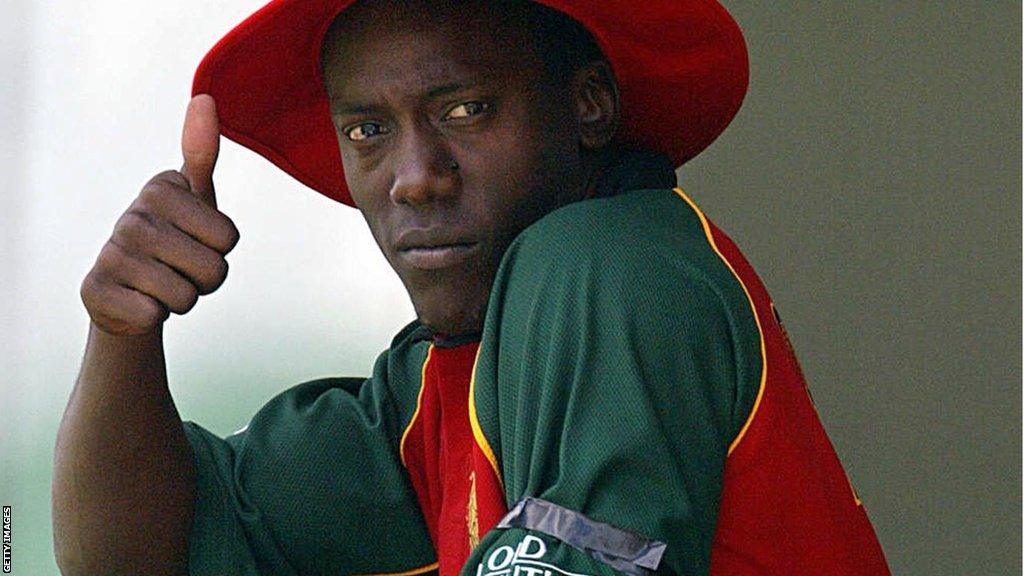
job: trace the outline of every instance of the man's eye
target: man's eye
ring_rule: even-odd
[[[486,103],[477,101],[473,101],[460,104],[452,108],[445,116],[445,120],[467,118],[479,114],[487,109],[488,105]]]
[[[346,136],[353,141],[362,141],[374,136],[387,133],[387,129],[382,124],[371,122],[366,122],[347,128],[345,131]]]

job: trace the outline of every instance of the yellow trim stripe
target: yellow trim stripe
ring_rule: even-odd
[[[849,477],[849,474],[844,470],[844,475],[845,475],[856,506],[862,506],[862,502],[857,493]]]
[[[474,361],[469,388],[469,414],[471,426],[474,438],[478,446],[491,465],[494,471],[500,487],[504,489],[502,476],[494,453],[482,430],[477,414],[475,402],[475,390],[477,366],[479,359],[481,350],[479,347]]]
[[[417,420],[421,410],[422,401],[426,384],[425,374],[435,346],[432,343],[429,347],[421,369],[421,382],[417,398],[417,402],[414,414],[403,432],[400,442],[400,459],[403,465],[408,467],[405,457],[405,445],[407,437]],[[416,574],[416,572],[404,573],[405,574]],[[369,576],[379,576],[377,575],[366,575]]]
[[[729,269],[740,284],[749,302],[758,330],[762,363],[762,368],[758,392],[751,412],[743,426],[728,448],[728,454],[732,453],[742,439],[752,423],[761,403],[765,389],[767,374],[767,358],[764,334],[755,304],[746,286],[729,261],[719,249],[714,239],[713,234],[707,219],[703,213],[697,206],[685,193],[682,189],[677,187],[673,190],[684,200],[699,217],[707,239],[712,248],[722,261]]]
[[[437,570],[439,566],[439,562],[435,562],[428,565],[402,572],[370,574],[363,574],[358,576],[414,576],[435,570]]]

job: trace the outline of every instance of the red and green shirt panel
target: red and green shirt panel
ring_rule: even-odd
[[[475,375],[475,415],[497,462],[509,505],[526,496],[538,497],[603,522],[667,544],[661,569],[677,574],[888,574],[880,546],[812,406],[802,377],[764,287],[736,248],[679,189],[640,191],[570,205],[551,214],[521,235],[510,247],[494,287]],[[485,545],[469,562],[473,567],[488,553]],[[491,549],[505,537],[494,534]]]

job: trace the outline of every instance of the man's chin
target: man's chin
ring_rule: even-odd
[[[420,323],[429,329],[434,334],[445,338],[463,336],[477,335],[482,331],[483,325],[483,318],[481,314],[477,319],[473,320],[457,318],[447,318],[436,321],[420,316],[419,319]]]
[[[486,309],[486,298],[481,302],[479,298],[474,298],[458,300],[454,296],[446,301],[438,302],[431,301],[417,303],[414,299],[414,304],[419,322],[436,334],[447,337],[477,334],[482,331]]]
[[[480,333],[483,327],[494,271],[475,267],[458,270],[456,274],[451,271],[432,271],[428,273],[410,273],[400,274],[420,322],[435,333],[446,336],[456,336]]]

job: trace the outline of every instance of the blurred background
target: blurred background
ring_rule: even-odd
[[[752,66],[750,93],[737,119],[716,144],[680,171],[681,184],[740,245],[772,293],[805,369],[821,417],[868,511],[895,574],[1009,574],[1021,571],[1021,84],[1021,5],[1018,1],[859,3],[787,0],[768,4],[724,1],[746,33]],[[195,66],[217,39],[261,4],[238,0],[158,2],[6,0],[0,4],[0,437],[0,503],[13,506],[13,573],[54,576],[48,489],[56,430],[80,361],[88,323],[77,289],[118,217],[153,173],[180,167],[180,128]],[[184,318],[172,318],[166,330],[171,387],[182,415],[224,435],[238,428],[273,394],[302,381],[325,375],[364,375],[394,333],[414,316],[404,292],[376,248],[358,213],[315,195],[250,151],[224,140],[216,175],[220,205],[243,232],[226,285]]]

